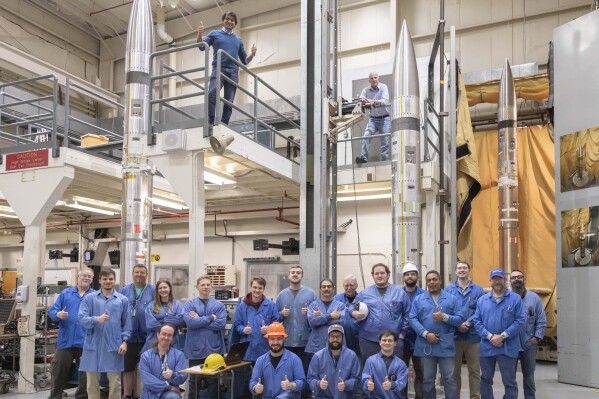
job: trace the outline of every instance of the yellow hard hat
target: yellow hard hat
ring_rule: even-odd
[[[225,361],[222,355],[218,354],[211,354],[206,358],[203,366],[201,370],[204,371],[216,371],[222,369],[226,367]]]

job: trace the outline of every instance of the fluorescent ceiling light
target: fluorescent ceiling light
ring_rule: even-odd
[[[0,212],[7,212],[14,213],[14,211],[10,206],[0,205]]]
[[[108,215],[112,216],[116,214],[115,212],[84,205],[80,204],[76,202],[71,203],[67,203],[64,201],[58,201],[57,204],[59,206],[64,206],[72,208],[81,210],[85,210],[101,214]]]
[[[345,197],[339,197],[337,198],[337,202],[341,202],[359,200],[367,200],[382,199],[391,198],[391,193],[386,193],[388,194],[382,194],[366,195],[354,197],[355,196]]]
[[[78,203],[81,202],[91,205],[96,206],[103,208],[107,208],[112,210],[118,213],[120,213],[122,208],[120,204],[116,204],[105,201],[98,200],[85,197],[75,196],[73,196],[72,200]]]
[[[208,171],[204,171],[204,181],[213,184],[221,185],[230,184],[236,184],[236,182],[235,181]]]
[[[18,216],[14,215],[12,215],[0,213],[0,218],[13,218],[18,219]]]
[[[178,210],[182,210],[189,209],[187,206],[181,203],[176,202],[156,197],[152,197],[152,203],[155,205],[161,206],[169,208]]]

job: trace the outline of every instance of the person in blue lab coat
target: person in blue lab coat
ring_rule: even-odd
[[[143,264],[136,264],[133,268],[132,277],[134,282],[124,287],[119,292],[126,297],[127,297],[130,305],[131,319],[131,336],[128,341],[127,351],[124,358],[125,362],[123,376],[123,393],[124,399],[131,399],[137,386],[137,369],[140,359],[141,353],[146,341],[147,335],[146,318],[146,309],[153,305],[155,294],[155,287],[147,282],[148,272],[147,267]]]
[[[408,369],[404,362],[398,356],[394,355],[394,350],[398,339],[396,334],[387,329],[379,334],[379,343],[381,351],[366,359],[361,379],[362,389],[367,398],[376,399],[400,399],[402,396],[402,392],[407,383]]]
[[[59,327],[56,351],[50,367],[51,377],[51,387],[49,399],[61,399],[66,384],[71,378],[71,367],[74,360],[78,369],[86,331],[78,320],[78,313],[81,303],[86,295],[96,292],[91,286],[93,278],[93,271],[87,267],[79,271],[76,285],[65,289],[61,292],[48,314],[51,319],[59,322]],[[86,376],[85,372],[79,372],[78,380],[79,384],[75,393],[76,399],[87,399]]]
[[[317,299],[315,292],[309,287],[302,286],[303,272],[303,268],[299,265],[292,265],[289,270],[289,287],[282,290],[278,296],[276,302],[280,317],[289,337],[286,341],[286,349],[294,353],[300,357],[304,369],[304,373],[307,373],[310,357],[305,351],[309,336],[309,326],[307,318],[308,309],[308,305]],[[310,397],[310,392],[307,385],[302,393],[302,398]]]
[[[327,347],[320,350],[314,354],[310,364],[307,378],[309,386],[314,392],[315,398],[338,399],[348,399],[353,398],[355,389],[360,385],[360,363],[356,354],[350,349],[344,346],[344,328],[339,324],[334,324],[328,327]]]
[[[399,286],[389,283],[390,271],[387,265],[378,263],[372,266],[372,274],[375,284],[366,288],[357,295],[354,304],[364,302],[369,309],[368,316],[354,309],[350,314],[359,322],[359,338],[360,348],[363,360],[379,352],[380,346],[377,340],[380,331],[387,330],[394,331],[399,334],[399,338],[393,350],[396,356],[402,357],[405,336],[409,327],[409,319],[410,301],[407,295]]]
[[[328,338],[328,327],[334,324],[338,324],[345,318],[345,308],[343,303],[334,299],[335,289],[335,285],[331,279],[323,279],[320,284],[320,294],[321,298],[314,301],[310,304],[308,310],[308,323],[311,329],[308,341],[305,350],[311,360],[313,354],[326,347]]]
[[[187,374],[179,372],[186,367],[186,360],[183,352],[173,347],[175,333],[177,329],[175,326],[165,324],[158,328],[155,334],[156,338],[153,342],[148,350],[142,353],[139,368],[139,372],[143,387],[140,399],[181,399],[181,393],[180,386],[184,383],[187,378]]]
[[[109,399],[121,399],[121,373],[124,369],[124,356],[127,350],[127,341],[130,337],[131,331],[131,320],[129,303],[126,297],[114,290],[115,278],[115,272],[111,269],[102,269],[99,274],[101,290],[85,296],[80,306],[78,316],[79,323],[86,329],[86,333],[79,371],[87,372],[87,390],[89,399],[100,399],[100,373],[107,373],[109,384]]]
[[[355,352],[359,359],[361,359],[361,355],[359,346],[358,329],[358,325],[355,319],[351,315],[351,311],[354,311],[353,303],[357,293],[358,284],[357,279],[352,273],[344,278],[343,283],[344,292],[338,294],[334,296],[334,299],[344,303],[345,315],[343,318],[344,338],[344,344],[350,349]]]
[[[544,337],[547,326],[547,321],[542,301],[536,293],[528,290],[525,285],[526,278],[522,271],[515,269],[510,273],[510,279],[512,291],[521,296],[523,303],[523,309],[526,319],[523,327],[520,331],[519,337],[522,348],[518,358],[520,360],[523,377],[524,399],[536,399],[536,390],[534,378],[538,342]]]
[[[142,350],[142,353],[149,348],[152,343],[156,342],[157,337],[156,333],[161,326],[168,324],[175,328],[172,346],[178,348],[178,330],[184,324],[183,313],[183,305],[178,300],[174,300],[172,290],[171,282],[162,278],[156,284],[154,303],[146,308],[146,321],[147,335],[146,342]]]
[[[209,276],[201,276],[197,280],[198,297],[190,301],[185,305],[183,313],[185,322],[187,326],[187,333],[184,348],[185,355],[189,362],[189,367],[203,364],[206,358],[212,354],[224,354],[225,350],[224,337],[224,328],[226,323],[227,313],[223,304],[210,296],[211,290],[211,280]],[[207,379],[205,391],[202,396],[209,398],[217,398],[218,382],[214,379]],[[199,392],[196,391],[196,375],[191,375],[189,385],[190,399],[196,399]]]
[[[520,295],[506,289],[505,275],[503,269],[495,269],[490,272],[491,292],[482,296],[478,300],[473,322],[477,332],[481,338],[480,351],[481,377],[481,399],[493,399],[493,379],[496,365],[498,363],[505,391],[504,399],[518,399],[518,388],[516,378],[516,366],[519,353],[522,348],[519,334],[526,318]]]
[[[479,355],[480,347],[480,338],[473,324],[473,319],[478,299],[485,294],[483,288],[471,281],[470,276],[471,268],[470,264],[464,261],[458,261],[455,266],[455,272],[457,277],[457,281],[446,288],[445,290],[455,296],[461,304],[461,309],[462,315],[465,319],[462,324],[458,326],[455,343],[456,349],[454,375],[457,393],[461,391],[461,379],[462,359],[465,358],[468,370],[470,399],[480,399],[480,359]]]
[[[258,358],[253,369],[252,376],[249,383],[249,387],[251,394],[260,395],[262,399],[277,399],[281,398],[296,399],[300,398],[302,390],[306,384],[306,380],[301,361],[298,356],[284,347],[284,339],[288,337],[284,326],[278,322],[273,322],[267,329],[267,333],[263,336],[268,340],[270,351]]]
[[[456,297],[441,289],[441,280],[439,272],[432,270],[425,275],[428,291],[415,298],[410,311],[410,324],[416,335],[414,355],[420,357],[423,371],[423,389],[424,399],[433,399],[437,397],[435,385],[438,365],[443,383],[446,399],[456,399],[459,395],[456,389],[456,383],[453,377],[455,364],[455,347],[454,338],[456,327],[463,322],[459,301]]]
[[[240,336],[240,342],[250,342],[249,346],[244,356],[244,360],[254,362],[269,350],[268,341],[263,338],[268,326],[279,319],[278,311],[275,303],[265,297],[263,293],[266,285],[266,280],[261,277],[254,277],[251,282],[251,292],[246,295],[236,308],[235,317],[233,327]]]

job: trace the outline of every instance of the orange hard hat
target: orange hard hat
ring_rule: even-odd
[[[288,336],[282,323],[278,322],[273,322],[267,327],[267,331],[265,335],[264,334],[264,338],[275,337],[280,337],[287,338]]]

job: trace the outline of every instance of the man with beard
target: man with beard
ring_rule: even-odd
[[[273,399],[283,397],[293,399],[298,399],[302,390],[306,383],[306,377],[299,357],[292,352],[284,348],[284,339],[288,337],[284,326],[278,322],[274,322],[267,327],[267,332],[264,336],[268,341],[270,351],[258,358],[253,369],[252,376],[249,383],[249,389],[252,394],[261,395],[263,399]]]
[[[510,276],[511,286],[512,290],[522,298],[525,317],[524,327],[520,331],[519,337],[522,349],[519,353],[519,358],[521,365],[523,377],[524,393],[525,399],[535,399],[536,395],[534,376],[536,364],[537,344],[544,336],[547,325],[547,321],[542,302],[536,293],[527,290],[525,286],[526,280],[524,274],[520,270],[514,269]]]
[[[342,323],[344,330],[344,344],[350,349],[355,352],[359,359],[361,359],[360,349],[359,349],[358,326],[355,320],[352,318],[351,313],[354,309],[352,304],[357,294],[358,283],[356,278],[353,274],[349,274],[343,281],[344,292],[338,294],[334,296],[334,299],[340,301],[344,304],[345,315],[342,319]]]
[[[142,392],[140,399],[181,399],[181,391],[179,386],[184,383],[187,378],[187,374],[180,373],[181,370],[186,368],[186,360],[183,352],[175,348],[171,347],[176,329],[172,325],[165,324],[159,328],[156,334],[157,338],[148,350],[142,354],[139,366],[140,377],[143,384]]]
[[[403,343],[406,333],[409,328],[409,314],[410,302],[408,296],[399,286],[389,283],[390,271],[386,264],[378,263],[372,266],[372,274],[375,284],[361,291],[356,297],[354,304],[362,302],[368,306],[368,316],[354,309],[350,314],[359,322],[359,341],[362,358],[365,359],[380,352],[380,346],[377,337],[381,330],[397,331],[400,337],[393,347],[395,355],[401,357],[403,353]]]
[[[455,351],[454,336],[456,327],[461,324],[463,320],[457,298],[441,289],[441,280],[439,272],[432,270],[426,274],[426,280],[428,291],[414,299],[410,313],[410,325],[417,335],[414,355],[420,357],[423,371],[423,391],[425,399],[433,399],[437,398],[435,385],[438,366],[441,375],[446,399],[455,399],[459,396],[456,390],[456,384],[453,378],[455,363]]]
[[[324,348],[315,353],[310,364],[308,374],[308,382],[315,395],[315,398],[340,399],[348,399],[353,397],[354,390],[360,382],[360,363],[355,353],[350,349],[343,346],[344,330],[342,326],[338,324],[332,324],[328,329],[328,348]]]
[[[416,339],[416,334],[412,328],[407,329],[404,341],[403,360],[409,368],[410,359],[412,359],[413,367],[415,375],[414,383],[415,397],[417,399],[423,399],[423,375],[421,361],[420,357],[414,356],[414,347]],[[410,309],[415,298],[425,292],[424,290],[417,285],[419,274],[418,268],[412,262],[407,262],[402,269],[404,285],[403,289],[410,301]],[[407,384],[403,394],[404,399],[408,397]]]
[[[309,305],[308,314],[308,322],[311,329],[310,334],[306,348],[306,352],[311,361],[312,355],[327,346],[328,327],[334,324],[339,324],[344,317],[345,311],[343,303],[334,299],[335,287],[332,279],[323,279],[320,284],[320,292],[321,298],[314,301]]]
[[[518,399],[518,388],[516,380],[516,370],[517,360],[521,347],[519,333],[524,324],[525,318],[521,298],[518,294],[506,289],[506,281],[504,271],[500,269],[493,269],[490,274],[491,292],[480,297],[477,303],[477,308],[473,319],[473,323],[481,339],[480,350],[481,378],[481,399],[493,399],[493,379],[496,365],[498,363],[505,391],[504,399]]]
[[[465,319],[463,323],[458,327],[455,344],[456,348],[454,375],[457,387],[457,392],[461,392],[461,370],[463,356],[465,357],[468,369],[470,399],[480,399],[480,360],[479,355],[480,343],[480,339],[472,322],[476,309],[476,305],[479,298],[484,295],[484,290],[469,279],[471,266],[466,262],[462,261],[457,261],[455,268],[455,272],[458,279],[455,283],[451,284],[446,290],[457,298],[460,303],[462,315]]]
[[[397,335],[389,330],[386,330],[380,333],[379,338],[380,352],[366,359],[364,369],[362,375],[362,389],[367,398],[376,399],[396,399],[401,398],[401,394],[407,383],[408,368],[400,358],[394,355],[394,350],[397,344]]]

